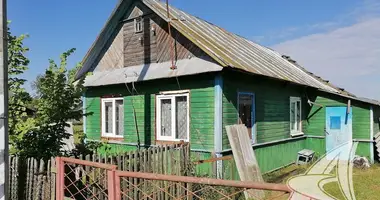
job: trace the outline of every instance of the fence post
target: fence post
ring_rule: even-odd
[[[64,198],[64,164],[62,160],[61,161],[61,157],[57,157],[56,160],[56,169],[57,173],[56,178],[56,200],[63,200]]]
[[[116,189],[117,191],[116,184],[116,176],[115,172],[116,168],[115,166],[112,170],[108,170],[107,173],[107,177],[108,183],[107,187],[108,191],[108,199],[111,200],[116,200]]]

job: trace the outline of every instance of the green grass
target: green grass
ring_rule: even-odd
[[[380,189],[380,164],[374,164],[376,165],[372,165],[370,169],[364,170],[358,169],[354,169],[353,177],[354,185],[354,190],[356,197],[356,199],[379,199]],[[324,189],[329,193],[338,199],[344,199],[343,195],[340,190],[338,186],[338,184],[333,182],[325,185]]]
[[[354,190],[357,200],[366,199],[379,199],[380,189],[380,164],[376,164],[371,166],[371,168],[366,170],[354,168],[353,172]],[[264,175],[264,181],[272,183],[279,183],[286,184],[286,182],[289,178],[294,176],[305,172],[308,166],[300,166],[292,165],[288,167],[274,172],[269,174]],[[324,188],[329,194],[340,200],[340,199],[344,200],[345,199],[342,194],[337,183],[333,182],[325,185]],[[270,192],[267,197],[270,199],[274,197],[278,196],[282,194],[281,192]],[[287,199],[289,195],[285,195],[275,199]]]

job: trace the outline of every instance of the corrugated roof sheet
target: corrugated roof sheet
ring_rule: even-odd
[[[280,54],[268,48],[255,43],[235,34],[229,32],[217,26],[170,6],[170,12],[172,21],[171,25],[175,28],[209,55],[222,66],[236,68],[256,74],[293,82],[298,84],[310,86],[324,91],[371,104],[380,105],[378,101],[357,97],[339,88],[308,71],[295,63],[291,62]],[[76,78],[83,76],[90,68],[95,57],[99,55],[99,51],[108,39],[109,33],[114,29],[116,24],[122,19],[124,10],[134,2],[133,0],[120,0],[116,8],[107,22],[94,44],[90,49],[83,61],[83,68],[76,73]],[[86,78],[87,85],[106,85],[112,83],[118,83],[131,82],[140,80],[125,80],[123,77],[115,78],[108,74],[96,74]],[[140,0],[162,18],[167,21],[166,5],[162,2],[155,0]],[[188,75],[207,72],[208,69],[201,68],[190,68],[193,70],[197,69],[201,71],[182,72],[174,76]],[[157,69],[158,76],[153,75],[144,80],[155,79],[159,77],[164,78],[170,77],[168,72],[159,73],[162,71]],[[115,73],[115,76],[125,73],[130,73],[122,71],[128,69],[119,69],[119,71],[111,72],[106,73]],[[221,67],[217,68],[214,64],[215,69],[211,70],[220,71]],[[142,66],[134,66],[137,68]],[[106,76],[107,78],[101,77]]]
[[[168,66],[172,65],[170,62],[158,63],[154,63],[123,68],[108,71],[94,72],[94,74],[86,77],[85,81],[84,86],[88,87],[93,86],[99,86],[117,84],[128,83],[142,81],[181,76],[198,74],[203,73],[220,71],[224,68],[219,65],[199,58],[194,57],[189,59],[179,60],[176,63],[177,69],[171,70]]]
[[[286,59],[283,58],[282,55],[268,48],[255,43],[212,24],[173,7],[170,7],[171,21],[171,25],[211,56],[223,66],[237,68],[248,72],[288,81],[321,89],[332,92],[339,92],[338,90],[318,80],[314,77],[295,66]],[[166,6],[163,2],[152,0],[142,0],[145,4],[161,17],[168,21],[167,17]]]

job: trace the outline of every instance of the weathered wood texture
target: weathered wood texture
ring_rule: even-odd
[[[123,26],[124,40],[124,66],[133,66],[148,63],[156,63],[157,58],[156,51],[156,37],[151,30],[151,28],[154,23],[149,16],[143,16],[143,31],[135,34],[134,25],[134,20],[126,21]]]
[[[156,103],[155,96],[161,91],[186,90],[190,90],[190,141],[193,149],[213,150],[214,128],[214,77],[210,74],[205,74],[196,76],[197,81],[194,81],[195,76],[179,77],[178,80],[174,79],[159,80],[155,81],[136,83],[134,84],[137,91],[133,95],[129,94],[128,90],[125,85],[109,86],[105,87],[89,88],[86,93],[86,111],[92,114],[86,117],[87,125],[86,135],[90,139],[97,140],[101,139],[101,97],[105,95],[118,94],[124,97],[124,142],[135,144],[140,140],[141,145],[147,145],[156,144],[155,130],[156,116],[155,112],[156,108]],[[116,144],[112,146],[113,152],[120,151],[132,150],[137,146],[119,145]],[[138,131],[136,129],[133,114],[133,107],[135,107]],[[129,85],[130,91],[133,87]]]
[[[135,33],[134,26],[134,20],[129,20],[125,22],[123,27],[124,37],[124,66],[131,66],[143,64],[163,62],[169,61],[173,58],[174,61],[188,58],[193,56],[202,57],[211,60],[204,52],[185,37],[173,28],[171,30],[172,36],[169,35],[168,30],[168,23],[155,14],[151,14],[143,16],[143,31],[139,33]]]
[[[103,71],[121,68],[125,67],[124,66],[124,56],[123,51],[124,45],[124,38],[123,33],[124,26],[119,26],[121,27],[114,31],[118,31],[118,32],[111,42],[110,46],[106,47],[105,53],[102,56],[97,66],[94,70],[95,72],[98,71]]]
[[[37,200],[50,200],[55,199],[55,161],[56,160],[52,159],[46,162],[42,160],[33,159],[33,158],[24,159],[14,156],[10,156],[10,167],[9,172],[10,176],[9,193],[9,199],[12,200],[24,199]]]
[[[115,156],[107,156],[94,154],[85,156],[79,156],[80,159],[95,162],[117,165],[119,170],[156,173],[171,175],[179,175],[186,176],[190,172],[188,167],[190,163],[190,149],[188,144],[178,144],[177,145],[152,147],[150,148],[133,151]],[[23,159],[11,156],[10,159],[10,166],[9,170],[10,174],[9,187],[10,200],[26,199],[29,200],[51,200],[56,199],[55,193],[56,169],[55,159],[52,159],[46,162],[42,160],[38,160],[33,158]],[[84,167],[83,170],[87,170],[85,174],[90,175],[95,172],[88,167]],[[66,172],[70,172],[70,170],[77,169],[74,167],[66,168]],[[101,191],[96,188],[91,189],[96,193]],[[101,195],[96,197],[99,199],[104,199]],[[76,175],[77,173],[72,172],[71,175]],[[73,179],[70,181],[66,181],[70,183]]]
[[[263,178],[254,152],[251,146],[249,135],[247,129],[244,125],[233,125],[231,126],[226,126],[227,133],[231,146],[233,154],[236,164],[240,178],[243,181],[263,182]],[[262,199],[264,196],[264,191],[258,190],[248,190],[244,193],[247,199],[253,198]]]
[[[143,172],[168,175],[186,176],[191,172],[188,168],[190,160],[190,150],[188,144],[176,144],[178,145],[152,147],[147,149],[142,149],[115,156],[96,155],[88,156],[79,156],[80,160],[85,159],[97,163],[116,165],[118,170],[133,172]],[[65,183],[64,188],[66,197],[77,199],[81,199],[87,196],[87,199],[107,199],[107,190],[109,182],[107,184],[107,170],[101,167],[96,167],[83,164],[76,162],[64,161],[65,173]],[[122,193],[127,194],[135,199],[142,199],[141,191],[145,191],[144,184],[141,179],[128,177],[120,184]],[[178,186],[168,186],[164,188],[171,189]],[[138,185],[142,187],[135,187],[132,185]]]
[[[168,30],[168,25],[165,21],[160,18],[156,17],[155,21],[157,25],[157,35],[156,39],[157,43],[157,62],[163,62],[171,60],[171,49],[173,50],[173,54],[174,60],[186,59],[193,56],[200,57],[211,61],[212,59],[208,56],[198,47],[176,30],[173,27],[171,30],[172,36],[169,35]]]
[[[173,28],[171,30],[172,36],[169,35],[168,28],[168,24],[161,18],[143,5],[137,3],[136,5],[130,14],[125,20],[115,27],[112,36],[101,51],[102,52],[99,56],[97,64],[93,66],[92,71],[104,71],[131,66],[169,61],[173,58],[174,61],[182,59],[186,59],[193,56],[200,57],[210,61],[212,61],[212,59],[183,35]],[[142,25],[143,29],[142,32],[135,32],[135,19],[141,17],[142,17]]]

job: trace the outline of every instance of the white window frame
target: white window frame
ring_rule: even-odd
[[[143,32],[143,18],[141,17],[137,17],[139,18],[135,18],[134,21],[134,31],[135,33],[139,33]],[[139,30],[137,24],[140,23],[140,28]]]
[[[289,120],[290,126],[290,133],[292,137],[297,136],[304,135],[303,131],[302,130],[302,101],[300,97],[290,97],[289,112],[289,116],[290,116]],[[292,103],[294,103],[296,104],[295,109],[296,109],[294,113],[294,117],[295,121],[294,127],[296,127],[296,130],[292,130],[291,119],[292,115],[291,108]],[[297,102],[300,102],[300,116],[299,127],[296,126],[297,122]]]
[[[124,106],[124,98],[120,97],[121,98],[106,98],[102,99],[101,105],[102,109],[102,113],[101,117],[102,123],[102,137],[115,138],[122,138],[125,136],[123,135],[116,135],[116,101],[119,100],[123,100],[123,108]],[[109,103],[110,101],[112,104],[112,133],[106,133],[106,129],[105,131],[106,125],[106,116],[105,103]],[[123,123],[124,125],[124,122]]]
[[[188,92],[184,93],[182,91],[176,93],[170,92],[164,93],[164,92],[159,95],[156,96],[156,124],[157,140],[164,141],[183,141],[188,142],[190,138],[190,108],[190,103],[189,94]],[[178,97],[183,97],[184,95],[187,99],[187,139],[176,139],[176,112],[175,105],[176,107],[175,98]],[[171,99],[172,104],[171,111],[172,118],[171,121],[171,127],[172,132],[171,136],[162,136],[161,133],[161,100],[165,100],[163,99]]]

